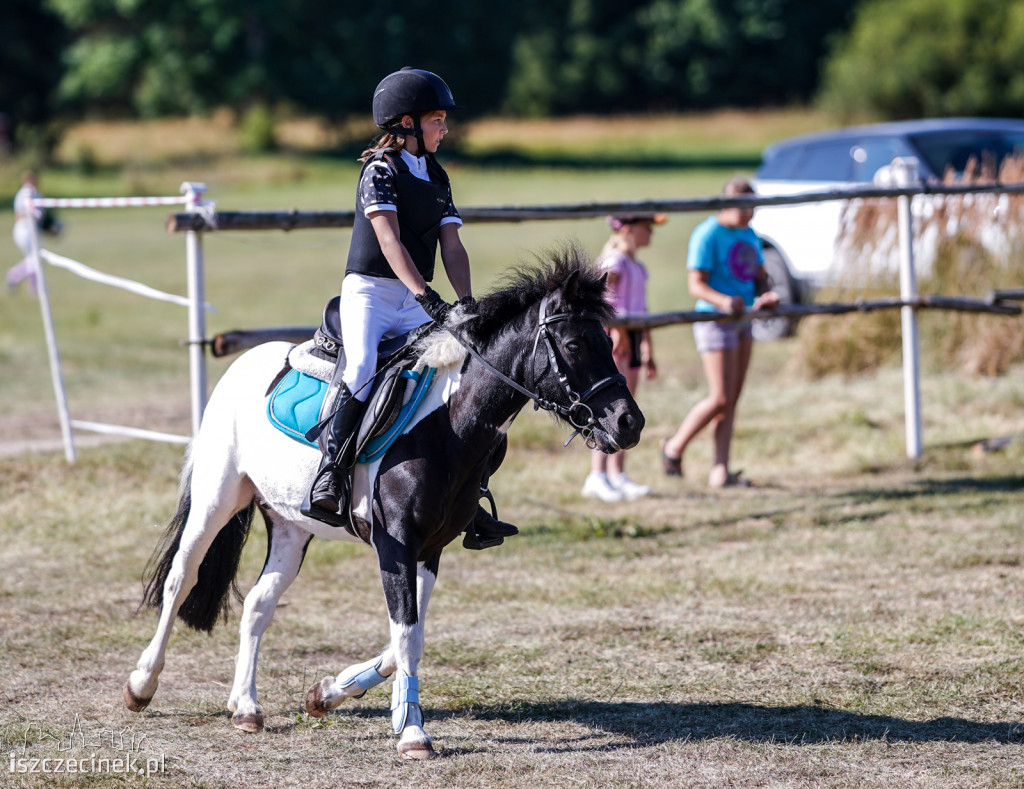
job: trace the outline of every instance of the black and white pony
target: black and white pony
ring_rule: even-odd
[[[376,551],[390,624],[390,643],[380,655],[314,684],[306,698],[307,713],[317,717],[393,676],[392,721],[400,753],[407,758],[430,758],[434,749],[423,728],[417,671],[424,647],[423,623],[443,549],[461,533],[477,512],[481,479],[516,414],[531,400],[570,423],[593,446],[607,453],[636,446],[645,420],[616,369],[603,323],[612,316],[604,297],[605,281],[588,265],[579,251],[571,248],[553,255],[551,261],[518,270],[505,287],[452,315],[448,331],[437,331],[420,341],[421,358],[436,369],[429,392],[399,437],[379,459],[356,466],[353,482],[353,518],[358,536]],[[248,731],[261,731],[265,720],[256,696],[256,665],[260,642],[280,598],[297,575],[310,539],[356,540],[348,531],[303,517],[298,510],[320,460],[319,451],[276,430],[267,418],[268,387],[278,375],[292,345],[269,342],[242,355],[226,372],[214,390],[183,470],[179,507],[150,566],[143,603],[160,609],[156,633],[123,688],[128,709],[141,712],[155,694],[175,616],[194,629],[209,631],[227,609],[242,548],[256,508],[262,513],[270,539],[263,573],[244,599],[234,683],[227,703],[235,726]]]

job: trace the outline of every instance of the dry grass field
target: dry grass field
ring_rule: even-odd
[[[559,447],[565,433],[544,416],[525,412],[513,429],[510,456],[493,482],[502,515],[522,526],[523,535],[479,554],[454,546],[446,552],[432,604],[421,676],[426,719],[440,758],[428,763],[404,764],[393,751],[387,685],[318,722],[303,713],[304,694],[313,681],[375,653],[388,638],[383,599],[369,549],[315,540],[263,643],[259,684],[268,729],[255,736],[233,730],[225,709],[236,647],[237,615],[209,636],[177,628],[154,704],[139,716],[123,709],[120,689],[155,626],[152,612],[133,615],[140,593],[139,575],[174,505],[181,449],[133,441],[86,448],[73,468],[55,451],[0,458],[0,529],[0,747],[5,786],[365,787],[443,784],[452,787],[1023,787],[1024,701],[1021,690],[1024,447],[1018,434],[1001,452],[981,452],[977,440],[1019,432],[1024,369],[998,381],[929,378],[925,384],[927,453],[919,464],[902,459],[901,393],[897,369],[853,380],[787,381],[785,343],[760,349],[737,435],[737,463],[757,486],[714,492],[702,485],[709,440],[693,446],[684,482],[660,477],[656,446],[701,388],[686,330],[664,330],[662,380],[640,394],[650,425],[632,460],[633,475],[654,483],[654,496],[630,504],[600,505],[577,496],[588,460],[581,446]],[[25,758],[124,758],[129,752],[151,776],[12,774]],[[241,572],[243,592],[256,578],[266,549],[263,527],[255,524]]]
[[[900,788],[1024,787],[1024,596],[1024,429],[1024,365],[993,379],[967,375],[958,368],[927,370],[922,382],[925,455],[914,463],[905,458],[901,371],[892,363],[851,376],[800,374],[800,338],[757,347],[737,426],[733,462],[755,486],[713,491],[705,487],[711,438],[702,435],[687,454],[684,481],[661,476],[657,446],[705,390],[689,328],[661,328],[654,334],[661,375],[638,392],[648,424],[629,471],[655,488],[652,497],[608,506],[578,496],[589,460],[580,442],[561,448],[567,431],[527,408],[511,429],[509,456],[492,483],[502,517],[520,525],[522,534],[495,550],[446,550],[431,606],[421,678],[426,725],[440,758],[404,764],[394,750],[387,684],[318,721],[303,713],[303,697],[314,681],[378,652],[389,635],[373,552],[363,547],[315,540],[264,641],[258,685],[268,728],[255,736],[232,729],[226,708],[237,646],[238,610],[209,636],[176,628],[154,703],[140,715],[124,710],[120,690],[156,626],[153,612],[136,613],[143,569],[175,505],[182,448],[137,441],[82,442],[73,467],[61,453],[35,303],[21,293],[4,295],[0,319],[0,787],[327,787],[445,786],[451,789],[560,787],[685,787]],[[50,278],[74,416],[185,432],[189,417],[182,313],[55,274]],[[213,235],[206,241],[210,331],[312,322],[337,277],[346,234]],[[454,175],[465,205],[712,194],[731,171],[577,173],[480,171],[466,166]],[[163,213],[64,214],[70,228],[53,248],[104,270],[183,293],[183,240],[162,234]],[[348,205],[352,165],[276,160],[203,169],[224,208]],[[608,229],[597,221],[466,228],[479,289],[487,289],[508,263],[570,234],[596,250]],[[672,217],[649,251],[655,309],[678,309],[683,299],[680,252],[697,217]],[[159,193],[194,173],[173,169],[96,176],[114,194],[136,177]],[[243,593],[257,577],[265,555],[266,531],[255,523],[239,574]],[[84,762],[86,772],[54,772],[56,759]],[[53,173],[51,181],[74,190],[70,174]],[[212,382],[225,367],[211,362]]]

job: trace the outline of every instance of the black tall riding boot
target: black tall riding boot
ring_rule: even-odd
[[[466,528],[462,546],[471,549],[478,550],[496,546],[502,544],[504,538],[516,535],[520,532],[517,527],[504,521],[500,521],[478,504],[478,509],[473,521]]]
[[[353,434],[363,412],[364,404],[353,397],[345,384],[340,383],[333,415],[318,437],[318,443],[323,454],[322,460],[309,494],[308,502],[304,502],[301,510],[304,515],[316,518],[318,509],[332,513],[344,514],[349,502],[349,471],[354,463],[356,440]]]

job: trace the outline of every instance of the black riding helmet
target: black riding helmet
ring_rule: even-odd
[[[410,132],[400,126],[400,118],[405,115],[411,115],[413,119],[412,133],[418,142],[417,157],[426,155],[420,120],[421,113],[457,108],[450,90],[440,77],[429,71],[408,67],[387,76],[378,85],[373,96],[373,118],[376,125],[384,131],[399,134],[406,134]]]
[[[422,113],[440,110],[449,110],[457,107],[447,85],[438,75],[425,70],[406,67],[387,76],[378,84],[373,97],[373,121],[379,128],[390,131],[403,115],[409,114],[416,118]]]

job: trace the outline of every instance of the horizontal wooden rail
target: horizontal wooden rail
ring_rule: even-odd
[[[654,313],[642,315],[626,315],[613,319],[609,325],[629,329],[654,329],[672,325],[712,321],[728,322],[747,319],[798,318],[813,315],[837,315],[859,312],[864,313],[887,309],[897,309],[907,306],[923,309],[939,309],[1015,316],[1023,313],[1020,306],[1001,302],[991,297],[986,300],[928,295],[909,300],[890,298],[839,303],[792,305],[738,315],[723,315],[719,313],[688,311]],[[219,334],[209,341],[211,352],[215,357],[230,355],[271,341],[285,341],[297,344],[312,339],[316,326],[296,326],[232,331]]]
[[[709,197],[688,199],[566,204],[562,205],[474,207],[459,209],[464,222],[511,222],[591,218],[617,214],[665,212],[670,213],[718,210],[722,208],[790,205],[803,203],[861,198],[887,198],[918,195],[955,195],[985,193],[1024,194],[1024,183],[955,185],[921,183],[907,187],[854,186],[786,195],[738,197]],[[167,232],[201,231],[284,230],[352,227],[355,211],[314,211],[280,210],[276,211],[227,211],[210,214],[206,211],[194,213],[183,212],[170,214],[167,221]]]
[[[908,306],[920,309],[935,309],[1017,316],[1023,311],[1020,306],[987,299],[983,300],[967,298],[923,295],[913,299],[888,298],[840,303],[786,305],[770,310],[762,310],[736,315],[723,315],[719,313],[690,311],[655,313],[644,315],[626,315],[615,319],[610,325],[631,329],[649,329],[678,324],[710,321],[729,322],[748,319],[799,318],[814,315],[839,315],[857,312],[865,313]]]

